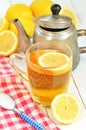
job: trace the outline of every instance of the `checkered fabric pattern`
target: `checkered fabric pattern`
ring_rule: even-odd
[[[22,111],[24,112],[32,118],[39,122],[40,123],[44,126],[45,126],[47,130],[60,130],[57,125],[56,125],[51,121],[49,120],[47,116],[45,116],[35,104],[32,99],[28,90],[27,89],[27,88],[23,80],[20,79],[14,72],[11,67],[9,63],[9,57],[6,57],[0,56],[0,92],[4,92],[12,97],[13,97],[16,102],[16,108],[17,108]],[[18,114],[12,111],[6,110],[0,107],[0,130],[35,130],[34,128],[27,123],[22,119],[20,118]],[[0,100],[2,100],[1,98]]]

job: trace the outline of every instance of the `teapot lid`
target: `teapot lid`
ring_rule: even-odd
[[[61,15],[58,15],[61,9],[60,5],[56,4],[55,4],[51,6],[52,15],[46,15],[39,17],[38,22],[39,25],[44,28],[58,29],[61,29],[70,27],[72,21],[69,17]]]

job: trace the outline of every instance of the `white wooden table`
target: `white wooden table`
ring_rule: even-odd
[[[81,54],[80,57],[80,62],[78,66],[72,73],[72,75],[70,84],[69,88],[69,92],[73,93],[78,96],[78,97],[82,104],[83,108],[82,114],[79,120],[74,123],[70,125],[62,125],[58,124],[61,129],[62,130],[76,130],[80,129],[85,130],[86,128],[86,54]],[[63,6],[67,6],[73,9],[76,14],[77,18],[78,17],[79,22],[79,26],[78,30],[79,29],[83,28],[86,29],[86,12],[85,14],[86,6],[86,0],[52,0],[55,1],[57,3],[62,5]],[[4,1],[0,1],[0,6],[1,4],[0,11],[0,17],[2,17],[5,13],[7,8],[12,4],[18,2],[16,3],[20,2],[23,3],[30,4],[32,0],[3,0]],[[41,109],[53,122],[57,124],[57,123],[51,114],[51,110],[44,108],[42,109]],[[83,46],[85,45],[86,47],[86,37],[80,37],[79,39],[78,37],[78,42],[79,46]]]

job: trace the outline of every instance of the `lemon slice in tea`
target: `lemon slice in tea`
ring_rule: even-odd
[[[38,60],[40,65],[43,67],[59,67],[64,65],[69,59],[70,58],[66,55],[62,53],[58,52],[48,52],[43,54],[39,57],[39,59]]]
[[[64,73],[69,70],[71,66],[71,62],[69,62],[70,58],[65,54],[58,51],[46,51],[46,52],[39,56],[38,61],[38,62],[40,66],[48,68],[54,72],[52,73],[56,73],[60,74]]]

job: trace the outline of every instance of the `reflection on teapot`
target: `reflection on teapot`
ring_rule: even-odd
[[[74,70],[77,66],[79,62],[80,58],[80,52],[83,53],[85,53],[86,51],[86,47],[82,47],[80,48],[78,47],[77,38],[79,36],[84,36],[82,35],[86,36],[86,30],[76,30],[76,29],[70,18],[62,15],[59,15],[59,13],[61,9],[60,5],[56,4],[55,4],[51,7],[52,15],[46,15],[38,18],[37,22],[36,23],[34,35],[33,37],[29,37],[26,33],[23,27],[18,19],[14,19],[13,22],[17,28],[18,29],[19,39],[20,47],[23,52],[25,52],[28,47],[34,43],[45,40],[57,40],[64,43],[70,45],[68,46],[72,49],[73,55],[73,68]]]

